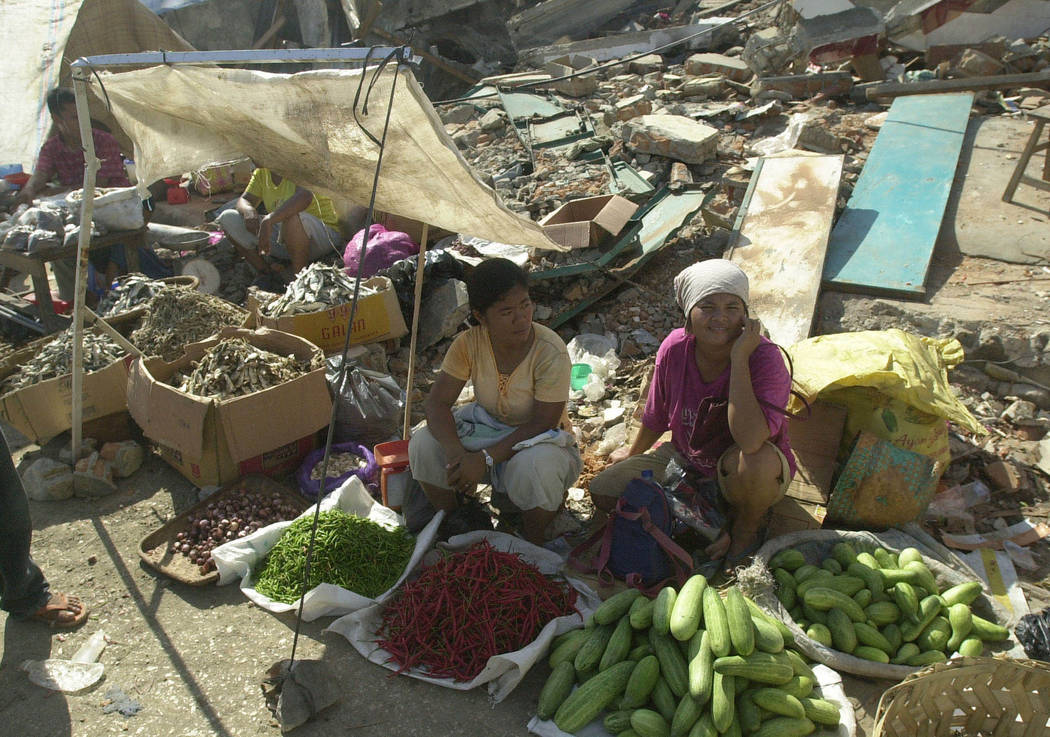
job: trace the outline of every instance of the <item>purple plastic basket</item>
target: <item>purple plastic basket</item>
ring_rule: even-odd
[[[363,458],[367,461],[366,465],[360,469],[348,471],[337,477],[328,477],[325,488],[327,494],[340,486],[352,476],[358,476],[365,485],[371,487],[375,486],[378,469],[373,453],[365,446],[352,442],[343,442],[332,445],[331,451],[333,455],[344,452],[351,452]],[[311,474],[314,468],[323,461],[324,451],[323,447],[311,452],[306,456],[297,473],[297,477],[300,490],[303,495],[311,499],[316,499],[320,489],[321,481],[312,479]]]

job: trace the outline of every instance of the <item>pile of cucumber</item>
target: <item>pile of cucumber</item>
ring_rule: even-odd
[[[807,562],[802,552],[793,548],[782,549],[768,563],[777,584],[777,598],[807,636],[827,647],[871,661],[918,667],[945,661],[952,655],[981,656],[985,642],[997,642],[1009,638],[1008,629],[972,613],[971,605],[983,591],[980,582],[965,582],[941,590],[918,549],[909,547],[895,553],[880,547],[860,552],[848,542],[840,541],[832,547],[830,556],[815,565]]]
[[[552,719],[561,730],[574,734],[605,712],[604,727],[620,737],[707,737],[749,735],[760,737],[799,737],[813,733],[821,724],[833,728],[841,721],[838,704],[814,696],[815,676],[802,655],[784,645],[792,642],[790,629],[758,608],[734,586],[725,590],[725,598],[700,575],[694,575],[678,590],[667,586],[652,600],[632,588],[610,597],[595,611],[584,627],[557,637],[548,658],[552,672],[542,690],[537,710],[540,719]]]

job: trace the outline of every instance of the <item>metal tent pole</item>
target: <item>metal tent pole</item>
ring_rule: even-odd
[[[411,422],[411,410],[415,368],[418,327],[425,260],[427,245],[429,224],[424,223],[421,238],[420,248],[417,261],[411,334],[409,364],[406,390],[405,411],[402,438],[408,439]]]
[[[84,303],[86,295],[87,264],[92,227],[96,175],[100,165],[97,159],[92,136],[90,112],[88,106],[86,81],[90,72],[85,68],[74,68],[72,74],[79,128],[85,159],[85,163],[76,267],[73,326],[72,405],[72,456],[74,463],[78,460],[82,437],[83,387],[83,351]]]

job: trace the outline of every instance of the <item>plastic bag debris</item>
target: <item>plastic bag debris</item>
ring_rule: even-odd
[[[86,689],[99,681],[104,673],[104,665],[97,662],[106,645],[105,634],[101,630],[94,633],[89,639],[74,655],[71,660],[58,659],[34,660],[24,661],[21,666],[33,683],[47,689],[69,693]]]

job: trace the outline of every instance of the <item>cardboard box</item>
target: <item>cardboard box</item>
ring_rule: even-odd
[[[72,374],[66,374],[0,396],[0,416],[34,442],[41,444],[72,427]],[[84,375],[82,387],[82,420],[86,422],[127,410],[127,383],[129,358],[121,358],[101,369]],[[6,357],[0,364],[0,380],[6,379],[56,337],[52,335],[36,340]]]
[[[773,507],[772,513],[768,529],[768,538],[776,537],[787,533],[821,528],[827,515],[827,510],[826,506],[785,497]]]
[[[596,246],[607,236],[615,236],[620,232],[640,205],[617,195],[604,195],[569,201],[539,221],[547,235],[556,242],[571,248],[580,248]]]
[[[225,484],[247,473],[258,472],[271,474],[293,469],[308,452],[316,447],[316,432],[328,424],[331,412],[331,400],[322,367],[281,385],[245,396],[222,400],[200,397],[184,393],[166,383],[175,373],[188,367],[221,338],[242,337],[259,348],[304,359],[320,355],[319,349],[304,338],[275,330],[226,328],[217,337],[187,346],[183,356],[170,364],[158,359],[136,360],[131,364],[127,382],[128,410],[146,436],[158,444],[162,457],[193,483],[199,485]]]
[[[378,290],[376,294],[359,297],[351,335],[351,345],[363,344],[401,337],[408,332],[392,282],[387,277],[374,277],[363,282],[361,286]],[[270,328],[305,338],[328,354],[341,351],[344,345],[346,327],[350,314],[350,302],[315,312],[271,318],[260,313],[256,304],[251,308],[260,326]]]
[[[802,410],[800,417],[788,419],[788,433],[797,464],[797,471],[787,491],[787,496],[800,500],[817,504],[827,504],[832,488],[832,480],[837,469],[837,460],[847,412],[842,406],[819,401],[811,403],[811,415]]]

